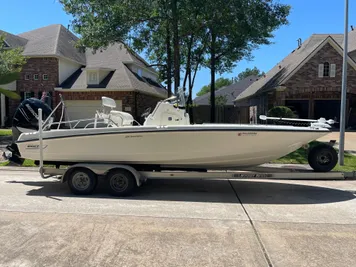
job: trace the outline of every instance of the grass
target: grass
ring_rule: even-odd
[[[0,136],[12,136],[12,130],[10,129],[0,129]]]
[[[33,160],[25,159],[22,165],[20,166],[25,167],[38,167],[37,164],[36,166]],[[10,162],[11,161],[7,161],[0,163],[0,166],[9,166]]]
[[[289,164],[308,164],[307,156],[307,152],[305,149],[301,148],[279,159],[273,161],[270,163]],[[334,171],[341,171],[346,172],[355,171],[356,169],[356,156],[353,155],[345,152],[344,159],[344,166],[340,166],[338,163],[333,170]],[[309,144],[311,147],[318,144],[318,142],[312,142]]]

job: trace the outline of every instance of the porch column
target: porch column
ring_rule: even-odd
[[[0,93],[1,97],[0,103],[1,109],[0,113],[1,117],[1,127],[4,127],[5,125],[6,110],[6,106],[5,95],[1,94]]]

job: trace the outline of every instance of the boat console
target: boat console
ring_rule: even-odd
[[[172,96],[162,101],[158,102],[153,112],[148,115],[145,120],[144,125],[190,125],[190,118],[188,113],[186,112],[185,107],[186,102],[184,92],[181,87],[178,92],[178,96]]]

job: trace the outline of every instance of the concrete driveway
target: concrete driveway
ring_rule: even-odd
[[[102,184],[92,196],[82,197],[73,196],[69,191],[66,184],[61,184],[55,179],[44,180],[34,171],[13,171],[0,169],[0,266],[170,266],[338,266],[356,266],[356,181],[311,181],[241,180],[237,181],[221,180],[212,181],[194,180],[154,180],[143,186],[134,196],[127,198],[112,198],[106,195]]]
[[[356,153],[356,132],[346,132],[345,135],[345,150],[350,151],[348,152]],[[340,144],[339,143],[340,137],[340,132],[331,132],[331,133],[317,140],[323,142],[328,142],[331,140],[336,140],[336,145]]]

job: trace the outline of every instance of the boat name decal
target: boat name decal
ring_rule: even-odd
[[[250,173],[252,174],[244,173],[237,174],[239,173],[235,174],[233,174],[233,177],[236,178],[268,178],[273,177],[273,175],[268,173]]]
[[[125,138],[140,138],[144,136],[141,135],[129,135],[125,136]]]
[[[31,145],[27,145],[26,149],[39,149],[39,145],[29,144]],[[48,146],[46,145],[44,145],[43,148],[44,149]]]
[[[253,136],[257,135],[257,132],[240,132],[239,131],[238,136]]]

